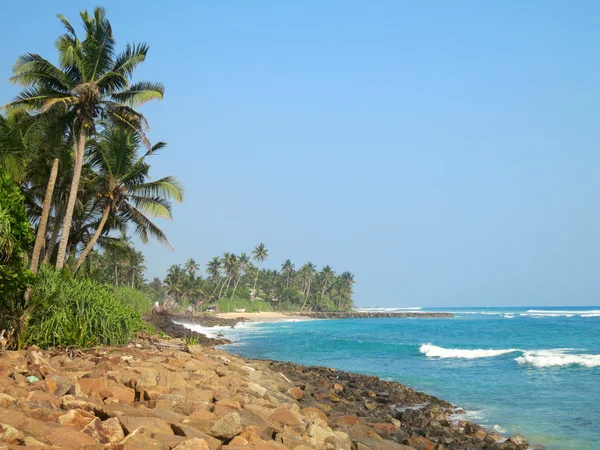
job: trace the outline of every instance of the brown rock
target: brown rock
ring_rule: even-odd
[[[174,433],[170,425],[165,420],[155,417],[134,417],[122,415],[118,417],[125,434],[129,434],[141,427],[151,433],[157,433],[174,434]]]
[[[0,393],[0,407],[3,408],[7,408],[14,404],[17,400],[15,398],[9,395],[4,393]]]
[[[435,444],[424,437],[420,436],[418,437],[410,437],[404,440],[403,443],[417,450],[434,450],[436,446]]]
[[[174,450],[210,450],[207,442],[203,439],[196,438],[192,438],[181,443],[174,447]]]
[[[275,409],[275,411],[268,417],[277,422],[287,425],[299,425],[302,423],[290,410],[280,407]]]
[[[229,439],[238,434],[241,433],[242,429],[243,429],[241,420],[239,414],[234,412],[218,420],[212,427],[210,431],[210,434],[216,437],[225,439]]]
[[[289,389],[287,392],[291,397],[297,400],[299,400],[303,398],[304,396],[304,391],[297,387],[296,387]]]
[[[69,391],[74,390],[74,386],[71,382],[60,376],[56,374],[50,374],[43,380],[42,385],[48,393],[57,397],[60,397],[68,393]]]
[[[361,439],[353,442],[353,450],[415,450],[413,447],[397,443],[393,441],[388,440],[366,439]]]
[[[82,431],[102,443],[116,443],[121,441],[126,436],[121,426],[118,418],[110,418],[104,421],[99,418],[96,418],[88,424]]]
[[[145,434],[146,430],[142,427],[135,430],[120,442],[123,450],[143,450],[152,449],[165,450],[169,450],[169,446],[159,441],[153,439]]]
[[[95,416],[92,414],[83,410],[75,409],[71,409],[66,413],[58,417],[58,423],[72,427],[80,430],[84,429],[87,425],[95,419]]]
[[[8,424],[0,423],[0,442],[3,442],[7,444],[20,444],[24,442],[24,436],[23,432]]]
[[[107,384],[107,378],[83,378],[78,381],[78,383],[81,387],[82,391],[88,396],[92,395],[95,391],[96,393],[106,388]]]
[[[113,399],[117,400],[122,403],[133,403],[135,399],[135,393],[134,389],[127,387],[123,385],[112,385],[99,391],[100,396],[105,399]]]

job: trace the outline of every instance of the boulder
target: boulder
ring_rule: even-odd
[[[220,419],[213,425],[210,431],[210,434],[216,437],[224,439],[229,439],[237,435],[241,432],[243,428],[241,420],[239,414],[234,412],[235,413],[231,413]]]
[[[75,386],[71,382],[60,376],[56,374],[50,374],[43,380],[42,385],[48,393],[57,397],[61,397],[66,394],[73,390],[74,391]]]
[[[169,423],[164,420],[157,417],[134,417],[122,415],[118,417],[118,419],[125,433],[128,434],[141,427],[151,433],[157,433],[174,434],[173,430],[169,424]]]
[[[174,450],[210,450],[207,442],[203,439],[193,438],[182,442],[175,447],[174,446]]]
[[[104,421],[99,418],[96,418],[84,427],[82,431],[88,435],[102,443],[116,443],[124,439],[125,435],[118,418],[110,418]]]
[[[0,423],[0,442],[7,444],[20,444],[24,442],[24,436],[23,432],[8,424]]]
[[[95,419],[95,416],[92,414],[83,410],[77,409],[72,409],[64,414],[58,417],[58,423],[69,426],[75,428],[79,430],[83,430],[87,425]]]

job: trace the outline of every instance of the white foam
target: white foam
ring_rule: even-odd
[[[485,349],[475,349],[471,350],[463,349],[446,349],[429,343],[421,345],[420,352],[424,354],[428,357],[447,358],[452,358],[473,359],[493,357],[515,352],[519,352],[521,350],[515,349],[505,349],[501,350]]]
[[[504,318],[511,319],[513,319],[515,316],[514,315],[506,314],[505,313]]]
[[[554,350],[525,351],[523,355],[514,359],[521,365],[528,364],[538,368],[555,367],[561,367],[573,365],[577,365],[587,367],[596,367],[600,366],[600,355],[586,354],[575,354],[565,353],[568,349],[556,349]]]

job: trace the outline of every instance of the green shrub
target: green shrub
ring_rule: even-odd
[[[34,239],[34,234],[25,209],[23,197],[18,186],[8,178],[7,174],[0,174],[0,330],[4,328],[11,328],[22,313],[24,305],[23,295],[27,287],[32,282],[33,277],[26,264],[25,257],[32,246]]]
[[[149,297],[143,293],[135,289],[123,286],[121,286],[115,289],[115,297],[122,303],[130,308],[135,312],[142,315],[152,310],[152,303]]]
[[[220,312],[234,312],[238,309],[244,309],[248,312],[262,312],[273,311],[272,305],[265,301],[261,300],[256,300],[252,302],[250,300],[234,297],[233,300],[227,299],[220,300],[217,304]]]
[[[74,345],[84,347],[101,344],[114,345],[127,343],[135,332],[146,328],[139,314],[124,304],[116,296],[113,288],[85,278],[77,279],[49,268],[43,268],[34,284],[31,300],[31,309],[25,332],[21,339],[21,345],[35,344],[43,348],[58,346],[69,346]]]

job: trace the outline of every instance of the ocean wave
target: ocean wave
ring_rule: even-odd
[[[587,367],[600,367],[600,355],[586,354],[575,354],[565,353],[568,349],[557,349],[554,350],[525,351],[521,356],[514,359],[521,365],[531,365],[537,368],[558,367],[562,367],[576,365]]]
[[[515,317],[515,316],[510,314],[506,314],[505,313],[504,318],[511,319]]]
[[[500,350],[486,349],[448,349],[436,346],[430,343],[421,345],[419,351],[428,357],[447,358],[475,359],[482,358],[487,358],[522,351],[518,349],[504,349]]]

